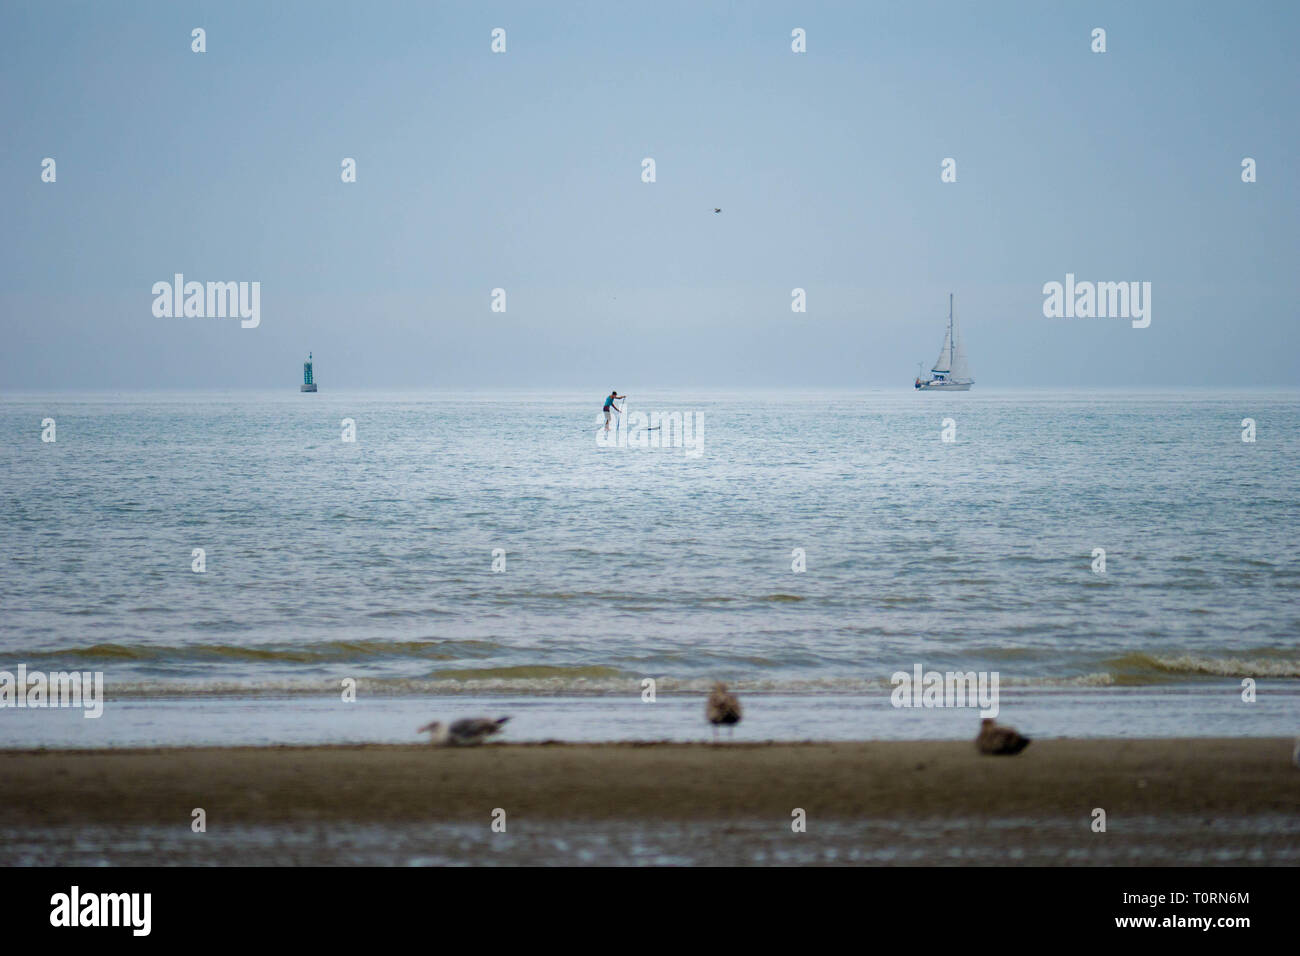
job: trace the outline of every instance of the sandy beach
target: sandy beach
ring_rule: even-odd
[[[74,834],[85,852],[75,857],[52,850],[60,862],[137,862],[118,845],[133,840],[156,862],[268,863],[419,862],[423,840],[437,845],[436,862],[619,862],[579,852],[585,839],[610,851],[610,834],[627,834],[647,861],[673,861],[685,845],[717,862],[789,862],[1262,863],[1294,862],[1300,849],[1300,772],[1290,762],[1291,742],[1278,739],[1192,739],[1184,740],[1045,740],[1015,758],[981,758],[967,741],[774,744],[497,744],[477,748],[435,749],[424,746],[364,746],[0,752],[0,830],[21,844],[23,862],[42,862],[42,844],[63,846]],[[207,833],[191,834],[191,811],[200,806],[207,812]],[[807,833],[793,833],[790,824],[795,807],[807,811]],[[490,831],[491,813],[506,810],[507,834]],[[1094,808],[1107,811],[1107,833],[1091,830]],[[343,838],[361,828],[371,835],[365,840]]]

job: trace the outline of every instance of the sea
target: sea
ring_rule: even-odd
[[[898,675],[972,673],[997,686],[997,718],[1037,737],[1293,736],[1300,728],[1300,392],[1293,390],[1064,390],[658,391],[632,394],[610,434],[602,426],[603,391],[332,391],[0,394],[0,672],[102,674],[103,715],[87,719],[85,707],[16,706],[21,688],[0,699],[0,747],[63,747],[414,742],[428,720],[510,715],[506,740],[701,740],[711,735],[702,706],[712,682],[725,681],[746,707],[735,740],[973,738],[982,709],[971,702],[904,696]]]

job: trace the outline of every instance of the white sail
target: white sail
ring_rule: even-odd
[[[957,332],[955,322],[953,330],[955,341],[950,378],[956,382],[971,381],[971,375],[964,347],[964,339]]]
[[[950,369],[951,345],[950,333],[946,332],[939,356],[932,367],[932,371],[936,373],[947,373]]]

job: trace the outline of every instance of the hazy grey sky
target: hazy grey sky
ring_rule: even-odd
[[[663,386],[905,385],[938,351],[951,290],[979,385],[1297,384],[1297,270],[1297,5],[1289,3],[843,3],[43,3],[6,0],[0,7],[0,389],[294,387],[309,349],[324,387],[506,385],[641,389]],[[1045,319],[1042,286],[1071,274],[1090,281],[1150,281],[1151,327],[1135,330],[1126,319]],[[261,282],[261,326],[244,330],[237,319],[155,317],[151,286],[180,272],[189,280]],[[1242,158],[1256,160],[1258,182],[1242,183]],[[791,312],[793,288],[806,289],[807,313]],[[356,158],[357,182],[341,182],[343,158]],[[193,27],[206,29],[206,53],[191,52]],[[956,183],[939,180],[944,158],[956,159]],[[490,51],[495,27],[506,29],[506,53]],[[656,160],[656,182],[642,183],[642,158]],[[506,289],[507,312],[489,310],[496,287]],[[791,51],[793,29],[806,30],[807,53]],[[42,182],[43,158],[56,160],[56,182]],[[1106,29],[1106,53],[1091,52],[1096,27]]]

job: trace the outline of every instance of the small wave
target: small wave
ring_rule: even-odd
[[[537,666],[439,672],[473,676],[414,678],[356,678],[357,693],[372,696],[470,696],[481,695],[602,697],[617,696],[640,697],[644,675],[631,676],[605,667],[571,668]],[[108,681],[105,686],[106,698],[176,697],[338,695],[343,674],[336,678],[306,678],[253,681],[231,679]],[[842,695],[885,698],[894,689],[887,677],[870,676],[793,679],[740,678],[728,680],[728,687],[739,693],[776,694],[796,696]],[[1110,687],[1115,683],[1110,673],[1100,672],[1061,678],[1016,678],[1003,675],[999,684],[1006,689],[1051,691]],[[657,695],[706,695],[716,677],[687,677],[655,676]]]
[[[417,610],[395,609],[386,609],[367,612],[366,617],[380,619],[423,618],[436,615],[443,616],[450,615],[455,612],[439,608],[426,608]]]
[[[444,669],[433,672],[433,677],[449,680],[506,680],[525,681],[537,679],[566,679],[607,678],[626,676],[615,668],[600,666],[579,666],[569,667],[549,665],[522,665],[492,668]]]
[[[1148,683],[1158,681],[1162,676],[1168,679],[1193,676],[1273,678],[1300,678],[1300,660],[1284,657],[1205,657],[1192,654],[1160,655],[1141,653],[1130,653],[1106,663],[1117,672],[1116,679],[1118,683]]]
[[[594,664],[568,665],[530,661],[509,665],[502,660],[520,660],[520,652],[486,640],[352,640],[239,647],[225,644],[165,645],[102,643],[82,647],[5,655],[9,662],[56,668],[74,666],[105,669],[108,696],[186,696],[193,695],[336,694],[342,678],[357,678],[359,690],[378,695],[428,694],[609,695],[640,694],[642,679],[653,676],[659,693],[706,693],[714,679],[723,678],[738,691],[799,695],[889,693],[894,666],[841,667],[831,676],[811,676],[824,669],[824,662],[795,660],[793,667],[787,658],[778,663],[760,655],[706,654],[698,649],[641,661],[614,656]],[[972,657],[997,670],[1003,689],[1163,688],[1245,677],[1281,681],[1300,680],[1300,656],[1292,649],[1258,648],[1227,652],[1126,653],[1108,660],[1038,661],[1038,652],[1022,649],[971,648]],[[981,665],[947,660],[926,664],[929,670],[981,670]],[[661,666],[677,675],[655,672]]]
[[[83,648],[79,648],[41,652],[30,656],[69,657],[82,658],[90,660],[141,660],[147,657],[146,648],[109,643],[102,643]],[[23,657],[20,653],[14,656]]]
[[[495,642],[476,640],[435,640],[413,641],[359,640],[316,642],[300,645],[257,645],[241,646],[222,644],[167,645],[102,643],[84,647],[11,653],[6,655],[16,660],[69,659],[92,661],[132,661],[169,663],[212,660],[299,663],[305,664],[399,658],[418,658],[438,660],[455,660],[470,656],[482,656],[500,648]]]
[[[801,602],[807,599],[801,596],[781,593],[759,596],[756,600],[764,602]]]
[[[1000,679],[1000,684],[1011,687],[1023,687],[1031,690],[1038,687],[1059,688],[1072,688],[1109,687],[1116,683],[1114,676],[1108,672],[1096,672],[1076,676],[1060,678],[1026,679],[1007,678]]]

